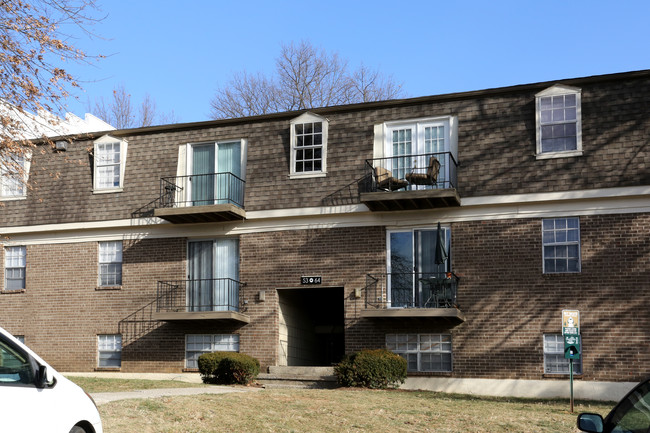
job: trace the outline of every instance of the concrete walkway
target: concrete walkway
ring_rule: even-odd
[[[91,395],[97,405],[101,405],[110,402],[129,399],[144,399],[165,397],[195,395],[234,393],[238,393],[260,391],[262,388],[246,387],[239,387],[219,386],[215,386],[195,388],[179,388],[157,389],[117,392],[112,392],[92,393]]]
[[[92,397],[98,405],[120,400],[133,399],[141,399],[191,395],[235,393],[260,391],[262,388],[250,387],[226,386],[211,385],[213,386],[186,388],[171,388],[140,390],[132,391],[91,393]],[[114,379],[133,379],[156,380],[164,380],[189,383],[202,383],[199,373],[130,373],[108,372],[67,372],[62,374],[67,377],[92,377]]]

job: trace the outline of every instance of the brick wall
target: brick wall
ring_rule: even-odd
[[[27,343],[59,370],[92,370],[96,365],[96,334],[122,332],[124,340],[122,371],[180,371],[184,366],[185,334],[239,333],[241,351],[259,358],[263,366],[275,365],[278,355],[278,289],[299,288],[301,275],[322,275],[322,290],[343,288],[346,352],[385,345],[385,333],[452,333],[455,377],[543,379],[543,333],[560,333],[561,309],[580,309],[585,380],[635,381],[649,374],[650,284],[650,214],[580,216],[582,272],[578,274],[542,274],[541,220],[536,218],[452,223],[452,256],[454,272],[460,276],[458,300],[466,321],[458,324],[432,319],[388,320],[359,318],[365,298],[355,299],[353,290],[365,287],[365,275],[385,272],[385,227],[368,227],[295,230],[241,235],[240,242],[242,298],[248,301],[243,312],[251,317],[248,325],[217,321],[170,323],[151,323],[140,330],[127,328],[123,320],[154,301],[156,281],[185,278],[186,238],[126,240],[124,246],[123,285],[120,290],[97,290],[97,242],[50,245],[27,246],[27,290],[23,293],[0,294],[1,325],[13,333],[25,335]],[[265,300],[260,301],[259,293],[264,290]]]
[[[452,225],[452,247],[453,269],[460,277],[458,301],[466,318],[465,322],[457,326],[427,320],[395,321],[359,320],[348,328],[347,345],[356,349],[385,346],[385,333],[452,333],[455,377],[540,379],[545,377],[543,370],[543,334],[561,334],[561,310],[578,309],[581,313],[581,331],[583,342],[583,367],[585,380],[616,380],[637,381],[650,374],[650,341],[648,337],[650,322],[650,215],[646,214],[580,216],[582,272],[578,274],[542,274],[541,219],[500,220],[456,223]]]
[[[251,317],[251,323],[241,330],[241,350],[259,358],[263,366],[275,365],[278,345],[278,288],[301,288],[300,277],[304,275],[322,275],[322,287],[344,288],[343,300],[346,320],[352,320],[363,306],[362,300],[353,299],[354,290],[364,288],[366,274],[382,272],[385,267],[385,230],[381,227],[298,230],[242,235],[240,239],[241,271],[241,280],[246,283],[245,295],[250,301],[247,312]],[[266,301],[258,301],[258,293],[265,290]],[[348,351],[353,349],[346,343]]]

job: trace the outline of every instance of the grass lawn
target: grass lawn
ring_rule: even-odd
[[[259,392],[162,398],[150,400],[127,400],[106,404],[99,407],[106,433],[191,432],[432,432],[575,432],[576,414],[570,414],[568,400],[537,400],[475,397],[440,393],[390,390],[384,391],[349,389],[332,390],[263,390]],[[179,382],[116,380],[71,378],[91,392],[96,392],[192,385]],[[575,408],[576,412],[588,411],[606,414],[614,403],[578,402]]]

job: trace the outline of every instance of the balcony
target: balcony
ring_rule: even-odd
[[[458,163],[450,152],[404,155],[366,160],[366,178],[371,180],[368,184],[368,191],[360,194],[360,201],[366,205],[371,211],[389,211],[427,209],[456,206],[460,206],[460,198],[457,191],[457,171]]]
[[[243,284],[233,279],[227,278],[218,279],[185,280],[173,281],[159,281],[155,312],[152,319],[160,321],[181,321],[214,320],[232,321],[246,324],[250,322],[250,317],[240,312],[240,307],[243,303],[240,298],[240,288]]]
[[[245,181],[232,173],[213,173],[206,174],[170,177],[162,178],[160,182],[160,198],[157,200],[153,215],[173,223],[189,223],[239,221],[245,219],[244,201]]]
[[[438,319],[458,323],[465,321],[463,314],[458,307],[457,296],[459,278],[454,273],[389,273],[377,275],[367,275],[365,291],[365,307],[361,312],[361,317],[381,319],[405,318]]]

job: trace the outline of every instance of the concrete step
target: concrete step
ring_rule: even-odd
[[[310,389],[330,389],[338,387],[337,379],[335,375],[332,367],[297,367],[275,366],[269,368],[269,373],[260,373],[257,378],[258,382],[268,389],[279,388]]]
[[[334,367],[326,367],[304,366],[271,366],[268,368],[269,374],[282,375],[311,376],[334,376]]]

